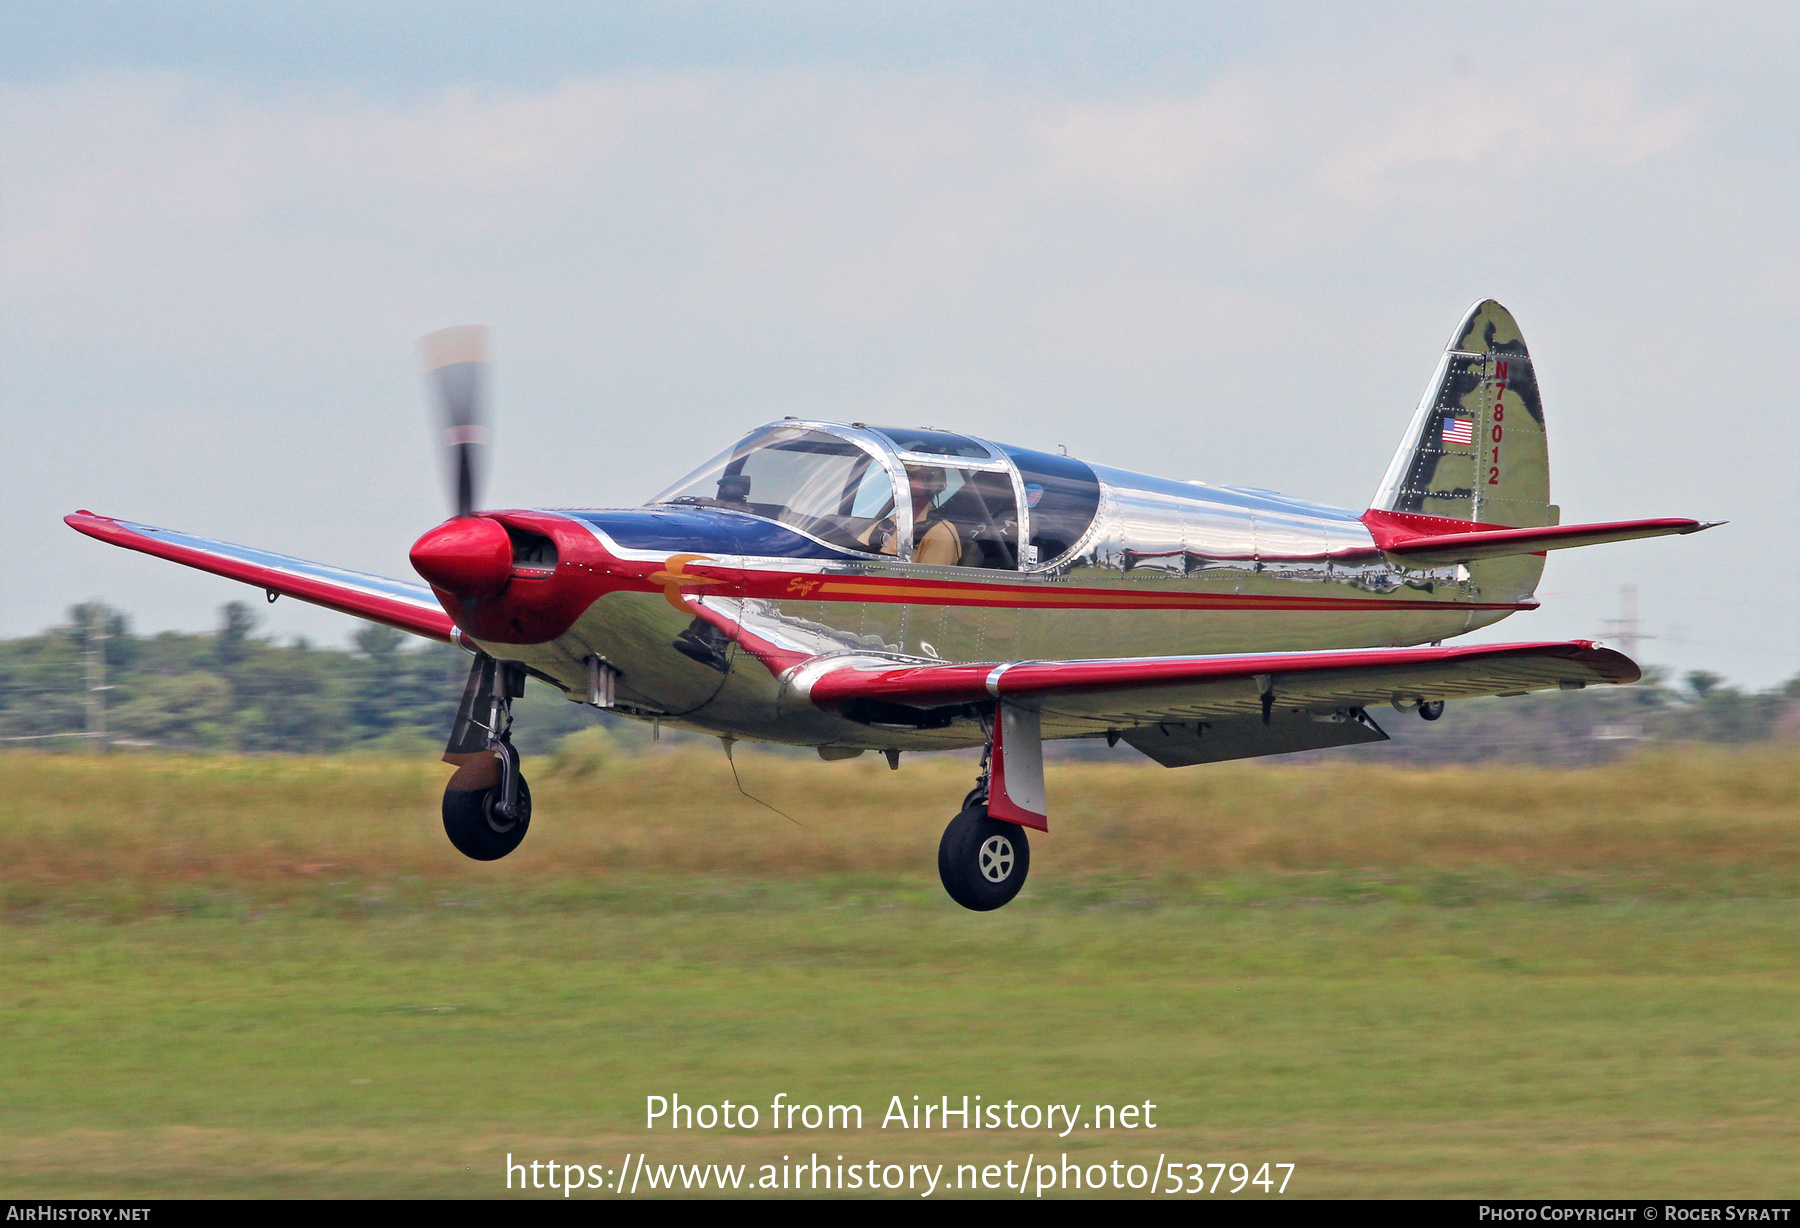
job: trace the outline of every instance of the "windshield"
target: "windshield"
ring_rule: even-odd
[[[840,546],[879,554],[885,527],[890,535],[895,500],[889,475],[870,453],[835,435],[797,427],[768,427],[757,431],[678,482],[650,502],[731,509],[778,521]]]

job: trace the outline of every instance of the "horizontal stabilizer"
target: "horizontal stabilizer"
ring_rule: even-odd
[[[454,625],[426,586],[351,571],[246,547],[100,516],[84,510],[65,517],[65,523],[85,535],[320,606],[433,639],[450,641]]]
[[[1436,566],[1642,538],[1693,533],[1721,524],[1678,518],[1664,518],[1576,525],[1556,525],[1524,528],[1472,527],[1470,522],[1373,510],[1361,517],[1381,551],[1414,566]]]

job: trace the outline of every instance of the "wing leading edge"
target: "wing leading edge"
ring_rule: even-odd
[[[342,569],[256,549],[105,517],[84,510],[65,517],[65,523],[85,535],[277,593],[436,640],[450,642],[454,626],[427,586]]]

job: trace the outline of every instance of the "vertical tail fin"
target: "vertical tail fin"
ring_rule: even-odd
[[[1543,411],[1531,359],[1512,314],[1491,298],[1472,307],[1451,339],[1371,507],[1375,510],[1508,527],[1535,527],[1556,524],[1559,512],[1549,502],[1547,447]]]

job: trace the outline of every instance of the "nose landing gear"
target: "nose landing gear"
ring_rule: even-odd
[[[505,856],[519,845],[529,828],[532,807],[530,791],[520,769],[518,752],[510,740],[511,700],[523,694],[525,673],[519,666],[482,656],[473,665],[444,759],[459,766],[443,793],[442,822],[452,845],[469,858],[488,862]]]
[[[520,777],[517,783],[517,792],[510,813],[503,811],[500,784],[481,790],[445,791],[442,813],[446,834],[457,851],[474,860],[491,861],[505,856],[521,843],[528,829],[531,815],[531,796],[526,782]]]

